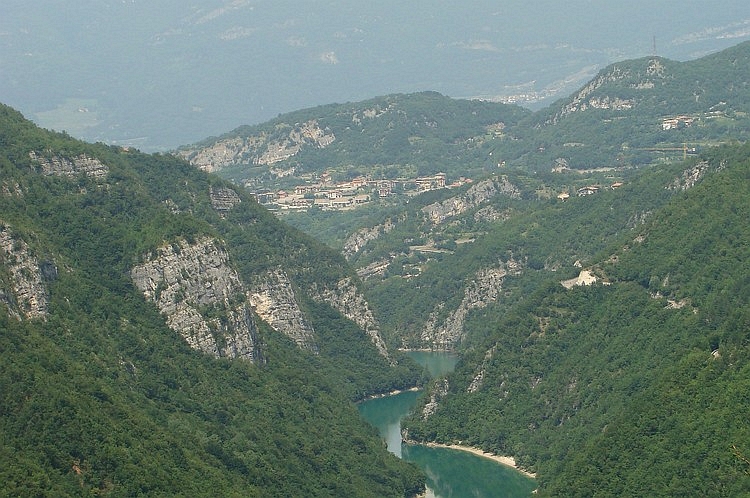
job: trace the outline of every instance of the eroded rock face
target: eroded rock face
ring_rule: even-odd
[[[479,369],[475,374],[471,382],[467,388],[467,392],[473,393],[481,389],[484,383],[484,379],[486,374],[486,370],[489,363],[493,358],[497,349],[497,345],[493,346],[493,347],[486,351],[484,359]]]
[[[382,357],[390,359],[385,342],[380,334],[377,322],[365,298],[351,278],[347,277],[337,282],[336,287],[332,289],[312,289],[311,294],[314,300],[325,302],[335,309],[344,316],[355,323],[366,332]]]
[[[248,291],[247,296],[256,313],[273,328],[279,332],[284,334],[294,341],[300,348],[314,352],[318,351],[313,327],[306,319],[301,309],[290,280],[286,274],[280,267],[258,278]]]
[[[6,304],[11,315],[19,319],[45,318],[48,313],[49,295],[45,280],[53,279],[57,274],[57,269],[52,262],[40,263],[26,242],[14,235],[10,227],[0,220],[0,262],[8,273],[7,290],[3,288],[5,283],[0,278],[0,302]]]
[[[426,420],[438,410],[440,401],[443,398],[448,394],[450,385],[448,379],[444,378],[435,381],[434,387],[430,392],[430,401],[424,405],[422,413],[422,419]]]
[[[52,176],[74,177],[81,174],[100,180],[105,179],[109,171],[108,167],[97,159],[83,154],[71,159],[59,156],[46,157],[33,151],[28,154],[34,162],[39,165],[42,174]]]
[[[211,187],[209,194],[212,206],[223,218],[232,208],[241,203],[241,199],[235,190],[227,187]]]
[[[422,211],[428,220],[434,225],[439,224],[450,218],[457,216],[476,207],[498,195],[504,195],[513,198],[520,198],[520,190],[514,185],[508,181],[507,177],[503,176],[481,181],[474,185],[462,195],[453,197],[440,202],[433,203],[422,208]]]
[[[154,302],[165,317],[168,325],[182,336],[192,348],[217,357],[242,358],[255,362],[263,361],[257,338],[257,328],[245,297],[245,289],[236,271],[230,266],[227,253],[219,241],[206,237],[191,243],[184,240],[163,246],[147,257],[145,262],[131,269],[131,279],[146,298]]]
[[[391,231],[395,226],[394,222],[389,219],[385,223],[371,227],[366,227],[358,230],[348,237],[344,244],[342,251],[345,258],[349,260],[355,255],[359,253],[370,241],[375,240],[382,235]]]
[[[195,166],[205,171],[212,172],[231,166],[241,164],[271,165],[293,157],[305,146],[320,148],[325,148],[335,141],[336,137],[328,128],[321,128],[316,119],[293,125],[278,124],[277,131],[269,135],[265,133],[245,138],[237,137],[219,140],[210,147],[180,151],[179,155]]]
[[[707,161],[701,161],[684,171],[680,177],[674,179],[666,188],[670,190],[687,190],[693,187],[702,179],[709,170],[710,166]]]
[[[501,263],[497,266],[479,270],[471,281],[464,289],[464,296],[458,308],[450,313],[444,321],[439,320],[438,316],[443,315],[444,303],[438,305],[426,322],[421,334],[421,342],[435,349],[444,350],[451,350],[464,338],[465,334],[464,326],[467,315],[471,310],[483,308],[496,301],[500,296],[505,277],[510,274],[519,274],[522,270],[522,265],[513,259]]]

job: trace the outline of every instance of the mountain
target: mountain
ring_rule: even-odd
[[[566,167],[579,170],[600,167],[622,168],[647,164],[662,156],[676,157],[730,138],[741,140],[748,136],[750,92],[744,77],[750,69],[750,41],[685,63],[654,56],[619,62],[607,67],[574,94],[534,113],[513,105],[451,99],[435,93],[395,95],[354,103],[324,106],[286,114],[261,125],[240,127],[225,135],[182,148],[179,154],[200,167],[256,189],[305,184],[326,170],[337,178],[353,178],[359,174],[376,178],[393,178],[445,173],[452,179],[483,174],[502,164],[531,171],[550,170],[563,159]]]
[[[747,10],[741,0],[716,0],[710,5],[693,0],[679,5],[633,0],[626,7],[604,3],[592,9],[590,0],[573,0],[563,6],[550,1],[530,3],[517,1],[500,7],[492,0],[475,0],[470,8],[443,0],[425,9],[420,5],[391,0],[376,4],[297,0],[282,2],[262,2],[258,0],[163,0],[157,4],[138,0],[99,2],[89,0],[66,5],[53,0],[5,0],[0,20],[1,92],[3,100],[43,127],[67,132],[80,139],[137,147],[145,151],[166,151],[229,130],[244,123],[257,124],[286,112],[323,103],[357,101],[377,95],[435,90],[457,98],[504,99],[538,105],[568,94],[611,62],[656,53],[677,60],[693,59],[750,38]]]
[[[514,454],[521,463],[538,471],[540,496],[651,496],[666,495],[739,496],[750,492],[747,427],[741,414],[748,410],[747,396],[742,395],[750,378],[747,327],[749,317],[747,199],[750,146],[714,149],[697,161],[686,163],[682,173],[649,175],[648,181],[671,198],[637,225],[619,232],[599,253],[584,263],[585,279],[568,280],[566,273],[551,274],[513,306],[488,308],[474,315],[470,322],[473,338],[455,373],[434,388],[428,404],[407,422],[409,436],[415,440],[458,441],[502,454]],[[586,200],[602,224],[612,210],[623,209],[621,196],[636,197],[636,191],[618,191]],[[588,235],[593,243],[602,233],[590,225]],[[632,186],[636,189],[648,187],[645,182]]]
[[[519,126],[519,135],[544,149],[535,151],[530,146],[514,164],[528,169],[542,163],[550,164],[558,157],[564,158],[572,168],[583,169],[605,165],[610,166],[637,165],[647,163],[660,155],[677,155],[686,150],[709,146],[728,139],[746,140],[748,135],[748,110],[750,106],[750,91],[744,76],[750,68],[750,43],[746,42],[695,60],[682,62],[656,57],[648,57],[615,63],[602,70],[597,76],[575,93],[534,114],[532,118]]]
[[[178,152],[193,164],[245,184],[260,192],[263,188],[310,189],[316,193],[296,196],[311,209],[299,211],[277,203],[285,220],[341,251],[365,282],[365,289],[381,315],[386,341],[408,347],[455,348],[467,337],[467,321],[474,312],[500,302],[507,306],[527,290],[528,276],[556,270],[575,272],[574,264],[589,260],[618,234],[637,225],[670,198],[657,186],[667,178],[646,182],[644,165],[669,165],[722,141],[745,140],[749,129],[750,96],[742,75],[750,71],[750,43],[745,43],[687,63],[650,57],[613,64],[571,96],[533,114],[514,106],[455,100],[433,93],[390,96],[359,103],[307,109],[256,127],[245,127]],[[446,188],[422,192],[409,189],[409,177],[443,171],[448,178],[477,175]],[[607,191],[621,206],[601,221],[601,212],[589,210],[590,198],[564,204],[558,198]],[[331,210],[321,196],[345,194],[346,188],[371,197],[368,205],[352,210]],[[377,178],[391,178],[385,198]],[[366,179],[353,186],[356,174]]]
[[[261,125],[240,127],[224,135],[181,148],[177,153],[199,168],[218,173],[255,189],[299,183],[327,172],[335,179],[351,179],[362,174],[378,178],[414,177],[459,169],[467,171],[486,168],[487,160],[480,146],[494,133],[501,134],[504,128],[515,124],[531,112],[519,107],[487,102],[450,99],[433,91],[414,94],[397,94],[355,103],[330,105],[289,113]]]
[[[535,114],[514,106],[448,99],[440,94],[391,95],[362,103],[305,110],[180,150],[183,158],[82,142],[37,128],[10,108],[2,107],[0,138],[0,296],[3,360],[1,371],[2,479],[10,494],[128,494],[412,496],[424,488],[423,476],[390,454],[358,417],[350,401],[421,382],[419,368],[398,353],[398,347],[458,350],[462,356],[454,373],[431,384],[418,410],[404,423],[409,439],[469,445],[515,457],[520,465],[536,472],[541,496],[739,496],[750,493],[748,433],[742,414],[748,413],[748,191],[750,147],[738,143],[747,133],[744,75],[749,47],[745,45],[686,64],[653,57],[611,66],[577,94]],[[264,188],[293,190],[309,211],[283,217],[319,239],[284,224],[228,177],[251,186],[260,200]],[[336,181],[350,186],[323,194],[354,199],[356,188],[372,189],[362,208],[323,209],[318,186]],[[194,167],[200,163],[206,170],[222,164],[225,180]]]
[[[0,373],[3,493],[10,495],[92,495],[291,496],[401,496],[414,494],[425,485],[421,473],[388,453],[373,430],[362,421],[350,400],[419,383],[421,370],[386,345],[357,277],[341,256],[307,236],[280,223],[244,191],[168,155],[146,155],[134,150],[80,142],[65,135],[39,129],[9,107],[0,107],[0,337],[3,359]]]

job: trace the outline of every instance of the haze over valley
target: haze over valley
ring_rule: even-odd
[[[329,103],[362,100],[380,95],[431,90],[456,98],[510,100],[537,107],[570,93],[611,61],[656,54],[678,60],[692,59],[750,38],[750,12],[744,1],[720,0],[707,8],[704,2],[649,2],[642,0],[620,4],[583,0],[563,3],[482,0],[464,4],[446,1],[380,2],[316,0],[312,1],[208,0],[199,2],[130,0],[61,2],[7,0],[3,4],[0,19],[0,94],[4,100],[43,127],[66,131],[77,138],[138,147],[144,151],[166,150],[224,132],[244,124],[256,124],[288,111]]]

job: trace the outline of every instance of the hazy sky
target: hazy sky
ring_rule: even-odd
[[[79,0],[75,2],[3,0],[0,9],[0,101],[13,106],[43,126],[60,129],[89,140],[132,144],[149,151],[170,148],[226,132],[242,124],[253,124],[295,109],[336,102],[360,100],[389,93],[434,90],[450,96],[495,98],[519,94],[550,99],[562,97],[582,85],[606,64],[619,60],[656,54],[679,60],[691,59],[750,39],[750,6],[746,0],[688,1],[498,1],[478,0],[471,2],[382,0],[377,2],[328,0]]]

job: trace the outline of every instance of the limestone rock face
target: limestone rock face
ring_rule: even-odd
[[[206,237],[191,243],[184,241],[164,245],[148,256],[143,264],[131,269],[131,277],[137,288],[160,309],[170,327],[181,335],[192,348],[217,357],[242,358],[255,362],[262,362],[262,357],[257,338],[257,328],[246,300],[244,287],[236,271],[230,266],[227,253],[219,241]]]
[[[421,340],[423,344],[439,350],[451,350],[465,337],[464,323],[470,310],[483,308],[496,301],[500,296],[504,279],[509,274],[520,274],[523,265],[511,258],[506,262],[501,262],[498,266],[480,269],[464,290],[464,296],[458,308],[449,313],[446,319],[438,318],[445,315],[443,302],[437,306],[425,324],[421,334]]]
[[[425,206],[422,210],[428,220],[434,225],[439,224],[450,218],[457,216],[476,207],[498,195],[504,195],[514,198],[520,198],[520,190],[510,182],[505,176],[501,176],[482,181],[473,186],[464,194]]]
[[[389,219],[385,223],[371,227],[366,227],[358,230],[348,237],[344,244],[342,252],[345,258],[349,260],[361,251],[367,243],[378,238],[383,234],[390,232],[395,226],[394,222]]]
[[[0,186],[0,195],[7,197],[13,197],[20,198],[24,197],[24,193],[22,188],[19,183],[11,180],[4,180]]]
[[[247,292],[248,299],[254,308],[256,314],[277,331],[286,335],[291,339],[301,348],[316,352],[318,348],[313,327],[305,318],[291,282],[286,274],[280,267],[257,279]]]
[[[450,385],[448,379],[444,378],[436,379],[434,388],[430,390],[430,401],[423,406],[422,419],[426,420],[438,410],[440,401],[443,398],[448,394]]]
[[[483,385],[487,367],[489,363],[493,358],[497,350],[497,345],[496,345],[486,351],[484,359],[479,369],[475,374],[471,382],[467,388],[467,392],[473,393],[481,389]]]
[[[680,177],[674,179],[667,187],[667,189],[674,190],[688,190],[697,184],[705,175],[709,169],[709,163],[706,161],[701,161],[684,171]]]
[[[110,169],[97,159],[83,154],[71,159],[59,156],[47,157],[32,151],[28,154],[34,162],[39,165],[42,174],[49,176],[53,176],[74,177],[81,174],[100,180],[105,179]]]
[[[0,272],[0,303],[5,303],[12,315],[19,319],[45,318],[48,314],[49,296],[45,280],[54,279],[57,274],[57,269],[52,262],[40,263],[32,253],[27,243],[13,234],[10,227],[0,220],[0,265],[6,269],[8,276],[8,281],[4,283]]]
[[[224,187],[211,187],[209,194],[212,206],[222,217],[233,208],[237,205],[241,203],[241,199],[237,193],[237,192],[230,188]]]
[[[312,289],[311,294],[313,299],[327,303],[344,316],[355,323],[366,332],[375,346],[383,357],[390,359],[385,342],[380,334],[379,327],[372,311],[363,295],[352,279],[347,277],[337,282],[336,288]]]
[[[210,147],[200,149],[179,151],[179,155],[195,166],[209,172],[213,172],[230,166],[242,164],[271,165],[293,157],[305,147],[325,148],[335,141],[336,137],[329,128],[321,128],[317,120],[311,120],[303,123],[298,123],[293,126],[285,124],[278,125],[276,131],[271,134],[265,133],[245,138],[236,137],[219,140]]]

